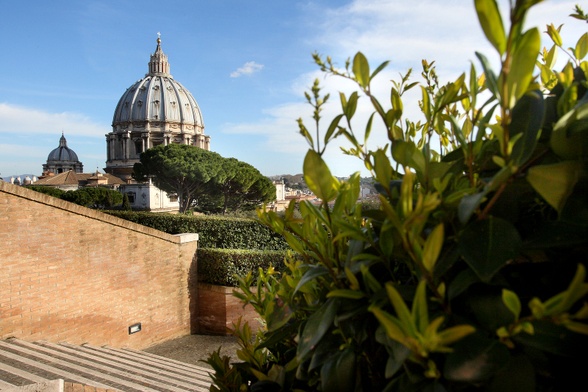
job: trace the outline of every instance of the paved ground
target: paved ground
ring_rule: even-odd
[[[209,365],[201,361],[207,359],[210,353],[221,348],[221,355],[227,355],[233,360],[237,361],[236,352],[238,346],[236,338],[232,336],[194,335],[189,335],[183,337],[168,341],[143,350],[144,351],[180,361],[196,365],[209,367]]]

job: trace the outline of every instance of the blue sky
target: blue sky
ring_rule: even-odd
[[[474,51],[481,51],[491,58],[495,57],[479,29],[472,0],[313,0],[170,0],[166,1],[96,0],[2,1],[0,84],[0,174],[4,177],[27,173],[39,175],[50,151],[58,146],[62,131],[88,172],[104,168],[106,156],[105,134],[111,131],[111,121],[118,100],[128,87],[146,74],[150,55],[156,48],[157,32],[161,33],[162,49],[168,56],[173,77],[191,91],[203,113],[206,134],[211,135],[211,149],[226,157],[233,157],[251,164],[267,176],[302,173],[302,159],[308,147],[299,133],[296,118],[310,118],[312,108],[305,103],[304,94],[317,76],[332,99],[323,114],[326,127],[338,109],[338,91],[349,91],[350,86],[342,80],[322,75],[310,57],[313,52],[329,55],[341,66],[359,50],[366,54],[373,68],[386,59],[391,63],[381,75],[376,91],[384,102],[390,89],[389,80],[413,67],[413,80],[419,80],[422,59],[435,60],[441,81],[453,80],[474,62],[479,70]],[[568,17],[577,1],[549,0],[537,6],[528,17],[527,24],[545,30],[546,23],[565,24],[562,33],[566,46],[572,46],[586,28],[586,24]],[[336,142],[325,155],[334,175],[345,176],[364,168],[361,163],[340,153]],[[385,138],[376,133],[371,147],[385,144]],[[358,126],[370,113],[364,108],[358,112]],[[406,105],[410,115],[410,104],[416,105],[417,95]],[[501,7],[506,9],[508,1],[500,0]]]

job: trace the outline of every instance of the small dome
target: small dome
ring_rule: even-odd
[[[77,154],[71,149],[67,146],[67,142],[62,132],[60,140],[59,147],[51,151],[48,156],[47,161],[56,161],[63,162],[61,161],[72,162],[78,162],[79,160]]]
[[[73,170],[78,173],[83,172],[83,165],[79,160],[77,154],[67,146],[67,142],[62,132],[62,134],[58,147],[51,151],[48,156],[46,164],[43,164],[43,173],[48,172],[58,174],[66,171]]]

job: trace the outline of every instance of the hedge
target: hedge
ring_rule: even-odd
[[[215,285],[238,287],[238,282],[236,276],[244,276],[251,271],[256,278],[260,267],[265,271],[271,265],[278,271],[283,271],[285,267],[284,260],[289,251],[270,251],[231,249],[222,249],[198,248],[197,255],[198,281]]]
[[[171,234],[190,233],[199,233],[199,248],[238,249],[277,250],[286,250],[290,248],[282,237],[257,221],[252,219],[211,216],[193,216],[127,211],[108,211],[109,214]]]

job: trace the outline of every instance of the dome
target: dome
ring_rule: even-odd
[[[78,162],[79,160],[77,154],[71,149],[67,146],[67,142],[62,132],[62,135],[60,139],[59,146],[50,152],[47,159],[48,162]]]
[[[56,148],[49,153],[46,164],[43,164],[43,173],[52,173],[56,174],[71,170],[77,173],[81,173],[83,170],[83,165],[79,160],[77,154],[67,146],[67,142],[63,132],[59,142],[59,147]]]
[[[179,129],[184,133],[194,134],[201,133],[204,127],[202,115],[199,106],[190,92],[169,73],[169,63],[161,48],[161,41],[158,37],[156,52],[150,56],[149,71],[144,78],[140,79],[127,89],[118,102],[113,118],[113,128],[127,128],[132,124],[154,124],[165,123],[169,130]]]
[[[210,137],[204,134],[204,125],[201,111],[192,94],[181,84],[172,77],[168,60],[161,48],[161,39],[158,38],[155,52],[150,57],[147,74],[127,89],[120,98],[113,114],[112,131],[106,135],[107,147],[107,158],[105,171],[127,181],[132,181],[133,165],[139,161],[141,152],[158,145],[179,144],[192,145],[210,151]]]

